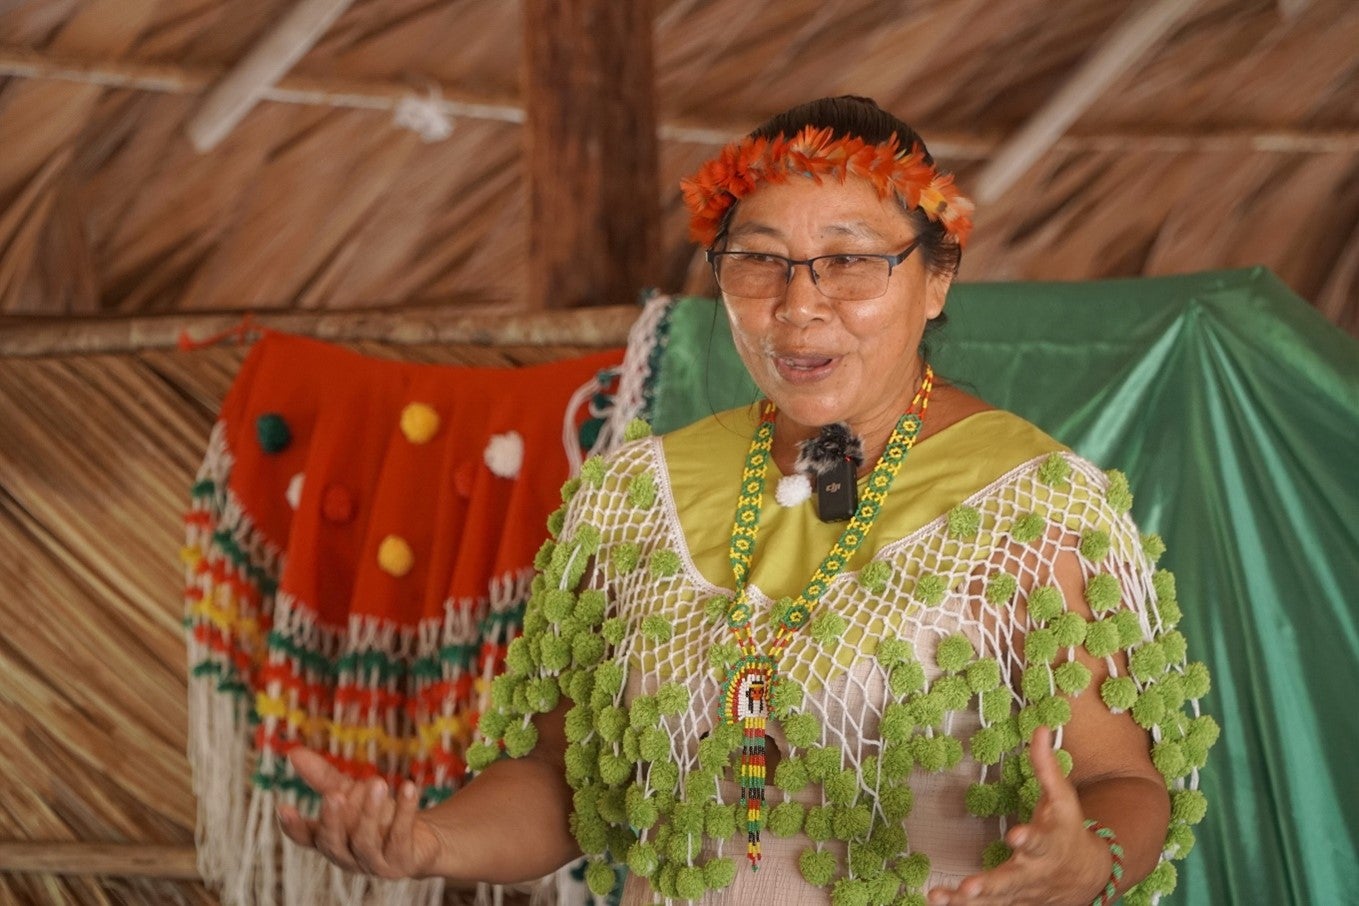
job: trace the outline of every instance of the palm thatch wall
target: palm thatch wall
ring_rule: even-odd
[[[214,903],[192,874],[193,811],[185,751],[185,669],[180,627],[179,514],[216,408],[242,355],[235,346],[168,352],[182,328],[203,337],[253,311],[262,322],[338,340],[378,338],[402,345],[362,346],[380,354],[468,364],[516,364],[559,357],[620,339],[630,308],[545,316],[527,294],[528,192],[522,164],[527,100],[520,86],[522,46],[535,24],[507,0],[338,0],[343,11],[210,151],[187,137],[203,113],[205,93],[252,52],[299,0],[3,0],[0,4],[0,737],[0,902]],[[980,199],[977,230],[963,266],[963,280],[1087,279],[1266,264],[1335,324],[1359,337],[1359,4],[1339,0],[651,0],[662,289],[707,292],[711,287],[686,233],[676,182],[721,145],[780,108],[821,94],[868,94],[922,130],[937,157]],[[1112,64],[1129,24],[1159,11],[1168,18],[1140,52]],[[444,138],[407,127],[412,109],[453,128]],[[477,326],[509,315],[513,328],[496,333]],[[631,298],[594,298],[587,302],[627,307]],[[1008,179],[1003,163],[1031,155]]]

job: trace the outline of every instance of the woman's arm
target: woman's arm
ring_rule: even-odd
[[[355,781],[339,772],[317,753],[298,749],[290,758],[299,776],[323,797],[318,818],[306,820],[293,806],[281,806],[277,812],[285,834],[298,845],[313,848],[341,868],[386,878],[441,877],[458,882],[510,883],[543,877],[580,853],[567,823],[572,797],[564,776],[564,716],[571,703],[564,700],[554,710],[535,719],[539,735],[535,749],[523,758],[498,760],[448,800],[423,811],[417,809],[418,793],[413,783],[404,783],[394,799],[383,780]]]
[[[1113,714],[1100,699],[1099,686],[1109,674],[1107,664],[1077,647],[1075,657],[1091,671],[1091,680],[1083,692],[1071,699],[1071,719],[1062,727],[1062,747],[1073,757],[1071,776],[1063,776],[1052,749],[1052,732],[1041,726],[1035,733],[1028,753],[1042,791],[1029,822],[1012,827],[1004,838],[1013,851],[1009,859],[997,867],[965,879],[954,889],[936,888],[929,893],[930,906],[985,906],[989,904],[1089,904],[1105,890],[1113,863],[1108,844],[1083,825],[1090,818],[1113,830],[1124,851],[1124,873],[1116,888],[1121,892],[1141,880],[1158,864],[1171,814],[1166,784],[1150,759],[1150,737],[1127,713]],[[1079,562],[1070,552],[1059,558],[1053,572],[1068,609],[1090,619]],[[1127,669],[1120,654],[1114,661],[1121,673]]]

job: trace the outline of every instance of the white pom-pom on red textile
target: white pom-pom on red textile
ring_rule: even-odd
[[[505,478],[515,478],[519,473],[524,459],[524,443],[521,435],[514,431],[492,436],[484,453],[484,460],[489,469],[498,476]]]

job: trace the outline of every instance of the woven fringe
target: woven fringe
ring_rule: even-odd
[[[635,418],[648,418],[646,393],[655,347],[665,331],[658,329],[677,300],[667,295],[655,295],[646,300],[642,313],[631,327],[614,403],[591,451],[602,455],[623,444],[627,426]]]

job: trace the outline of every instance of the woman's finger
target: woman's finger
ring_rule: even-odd
[[[323,801],[315,832],[315,845],[316,849],[337,865],[347,870],[353,870],[357,867],[349,845],[349,824],[347,819],[349,808],[348,798],[344,792],[337,792],[326,796]]]
[[[414,822],[418,809],[418,792],[414,783],[406,781],[401,786],[396,799],[396,804],[387,838],[385,852],[388,863],[409,871],[414,869]]]
[[[314,824],[303,817],[295,806],[288,804],[282,804],[277,807],[276,812],[280,825],[285,835],[296,844],[306,847],[314,847]]]
[[[373,873],[385,873],[385,841],[391,803],[386,782],[376,777],[355,790],[358,806],[354,820],[350,826],[349,842],[351,851],[364,870]]]
[[[353,780],[337,769],[320,753],[299,746],[291,750],[288,755],[288,760],[297,776],[322,797],[331,793],[347,791],[353,784]]]

